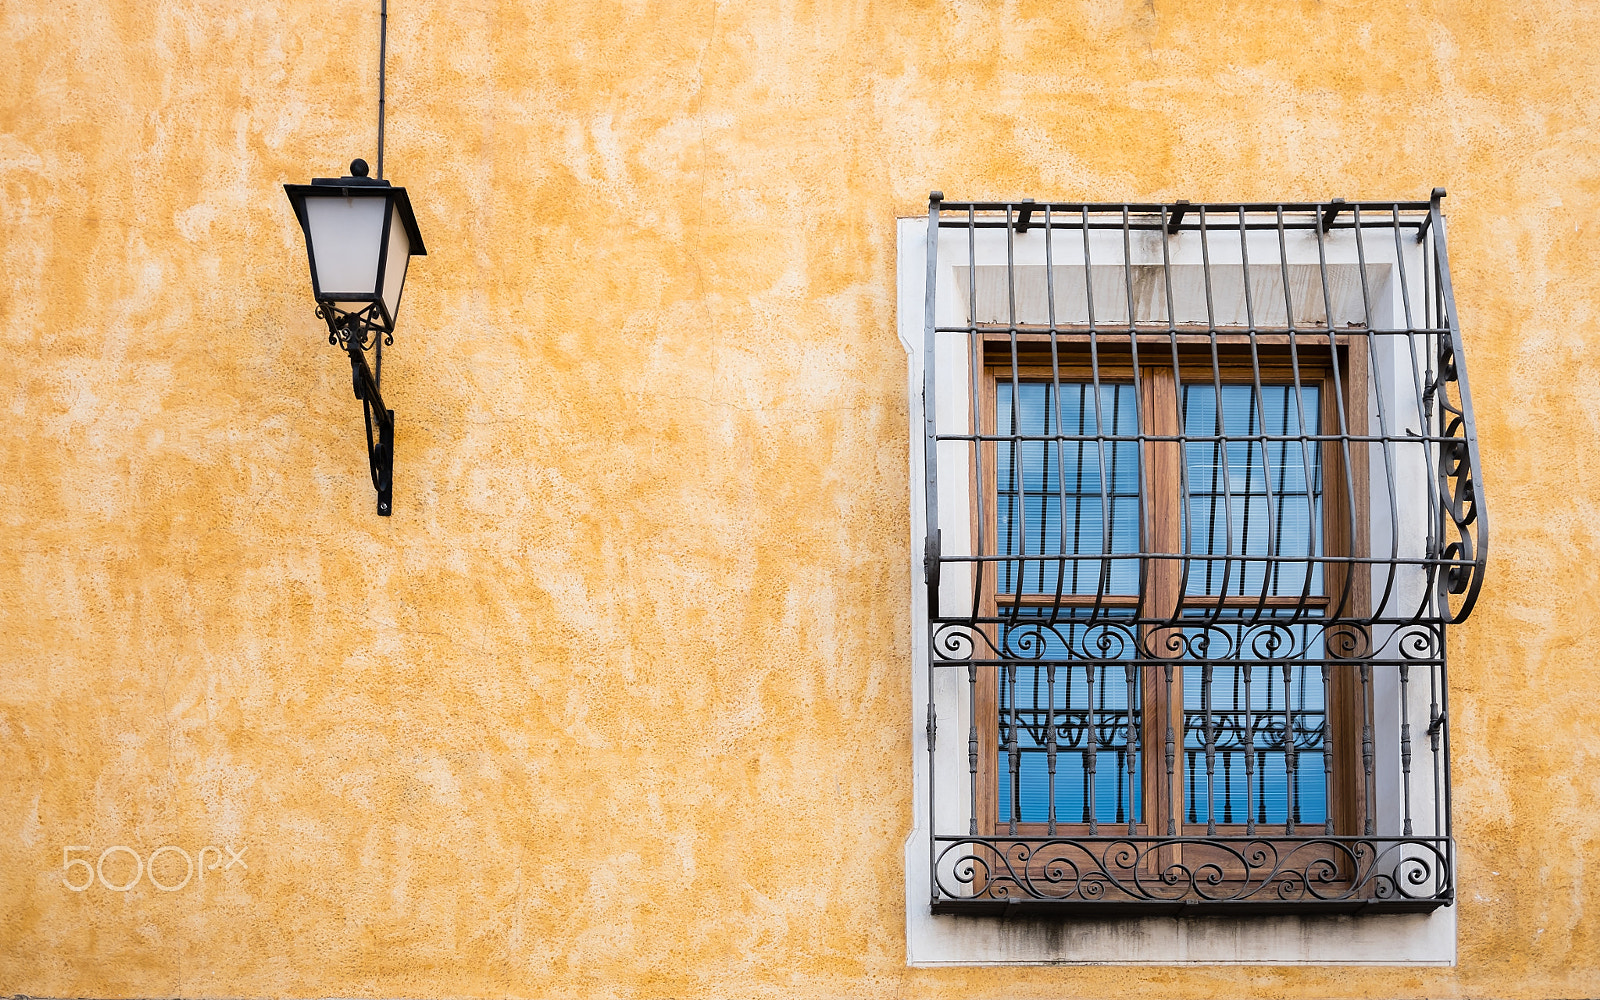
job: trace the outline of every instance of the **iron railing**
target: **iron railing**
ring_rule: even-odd
[[[1430,201],[1291,204],[1079,204],[930,202],[923,351],[929,654],[928,736],[931,903],[936,910],[1129,912],[1432,909],[1454,898],[1445,627],[1467,617],[1482,587],[1488,527],[1479,499],[1477,447],[1437,189]]]

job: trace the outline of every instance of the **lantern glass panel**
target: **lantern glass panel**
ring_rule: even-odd
[[[369,302],[376,291],[383,222],[388,198],[315,196],[304,199],[318,288],[323,299],[348,294]],[[347,303],[339,302],[338,307],[359,309],[365,302]]]
[[[391,211],[391,217],[382,298],[385,311],[391,326],[395,320],[410,254],[410,239],[399,209],[396,205]]]

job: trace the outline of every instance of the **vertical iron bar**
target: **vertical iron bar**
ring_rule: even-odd
[[[1442,709],[1440,717],[1440,727],[1443,740],[1444,795],[1445,807],[1443,812],[1445,845],[1447,855],[1446,870],[1435,883],[1447,891],[1453,879],[1453,822],[1448,804],[1451,796],[1451,762],[1449,748],[1448,682],[1447,673],[1447,649],[1443,643],[1442,625],[1437,637],[1439,641],[1438,650]]]
[[[1060,621],[1061,598],[1067,573],[1066,546],[1067,496],[1065,474],[1065,412],[1062,406],[1058,339],[1054,292],[1053,248],[1053,224],[1052,207],[1047,203],[1044,208],[1045,274],[1048,325],[1051,356],[1051,388],[1056,417],[1056,437],[1058,496],[1058,555],[1055,592],[1050,619],[1052,626]],[[1054,691],[1056,666],[1052,662],[1047,668],[1047,833],[1053,837],[1057,830],[1056,781],[1058,745]],[[1070,666],[1068,666],[1069,694],[1067,706],[1070,711]],[[1079,411],[1081,423],[1082,406],[1080,401]],[[1068,637],[1074,633],[1069,625]],[[1041,524],[1045,514],[1041,510]]]
[[[1259,771],[1258,788],[1258,813],[1257,820],[1264,825],[1268,820],[1266,793],[1265,786],[1268,766],[1267,762],[1268,752],[1264,747],[1258,754],[1258,767]],[[1269,672],[1266,682],[1270,693],[1272,680]]]
[[[1127,732],[1126,739],[1127,753],[1126,760],[1128,797],[1127,832],[1131,837],[1135,832],[1135,805],[1136,769],[1138,765],[1139,735],[1135,725],[1136,683],[1138,669],[1132,661],[1125,665],[1125,673],[1127,686]]]
[[[1181,706],[1175,706],[1173,701],[1174,667],[1170,660],[1164,664],[1167,697],[1165,756],[1168,798],[1167,807],[1167,835],[1176,836],[1177,795],[1174,783],[1175,765],[1175,737],[1173,717],[1175,711],[1181,711]]]
[[[1208,837],[1216,835],[1214,783],[1216,729],[1213,712],[1211,687],[1213,676],[1213,666],[1209,659],[1201,665],[1203,726],[1206,775],[1205,785],[1206,791],[1206,816]]]
[[[1185,755],[1187,759],[1186,773],[1188,777],[1188,792],[1187,801],[1188,807],[1186,821],[1189,825],[1198,823],[1197,801],[1198,803],[1197,782],[1196,751],[1191,748],[1186,748]]]
[[[1246,834],[1254,837],[1256,820],[1255,807],[1255,784],[1256,754],[1253,707],[1251,695],[1251,682],[1253,665],[1243,664],[1244,697],[1246,706],[1244,728],[1246,780]]]
[[[1017,544],[1010,554],[1015,556],[1015,562],[1006,564],[1006,579],[1013,596],[1007,624],[997,625],[997,629],[1016,629],[1022,608],[1022,596],[1026,588],[1027,517],[1026,513],[1028,481],[1026,466],[1027,455],[1021,423],[1023,409],[1019,367],[1015,294],[1014,228],[1012,207],[1008,204],[1005,210],[1007,317],[1012,388],[1009,422],[1010,475],[1016,486],[1015,505],[1011,510]],[[1017,664],[1009,661],[1004,669],[1009,717],[1007,749],[1007,778],[1010,803],[1008,833],[1015,837],[1021,812],[1021,756],[1018,737]],[[996,555],[1010,549],[1011,532],[1009,528],[1004,542],[999,538],[997,521]],[[1000,644],[1002,657],[1010,647],[1008,634],[1005,641]],[[976,268],[972,284],[976,287]],[[984,360],[987,364],[986,344]]]
[[[1253,401],[1246,455],[1251,455],[1256,444],[1260,443],[1263,472],[1262,493],[1268,515],[1266,519],[1266,549],[1263,561],[1261,586],[1255,610],[1249,620],[1251,625],[1259,622],[1265,612],[1272,567],[1275,563],[1277,545],[1270,513],[1274,505],[1270,478],[1271,473],[1265,438],[1266,421],[1264,388],[1261,379],[1258,332],[1250,281],[1247,214],[1242,205],[1238,211],[1244,299],[1251,360]],[[1244,546],[1248,550],[1251,497],[1247,481],[1244,526]],[[1223,407],[1219,391],[1217,409],[1220,423]],[[1241,572],[1241,597],[1247,578],[1247,572]],[[1244,565],[1248,567],[1248,557]]]
[[[1266,704],[1264,714],[1268,731],[1269,746],[1272,715],[1276,714],[1274,708],[1274,682],[1271,665],[1266,664],[1267,673],[1265,679]],[[1262,767],[1262,772],[1260,776],[1261,788],[1261,798],[1259,820],[1264,823],[1267,821],[1267,806],[1265,790],[1267,753],[1264,748],[1261,761]]]
[[[1046,667],[1047,675],[1047,700],[1048,708],[1046,733],[1047,789],[1047,831],[1050,836],[1055,836],[1057,820],[1056,787],[1058,740],[1056,721],[1056,707],[1054,698],[1056,665],[1052,663]],[[1048,226],[1048,209],[1046,218]]]
[[[1112,539],[1111,525],[1112,499],[1108,496],[1105,427],[1102,409],[1098,335],[1092,288],[1092,258],[1088,209],[1085,205],[1080,210],[1083,239],[1086,306],[1090,347],[1091,376],[1093,387],[1096,443],[1099,465],[1099,480],[1101,497],[1102,538],[1100,563],[1095,601],[1090,617],[1092,621],[1100,619],[1110,578]],[[1137,380],[1134,393],[1137,400]]]
[[[924,527],[924,573],[927,597],[929,640],[927,675],[930,728],[928,744],[928,807],[930,895],[937,899],[939,882],[937,875],[937,764],[933,733],[936,683],[934,635],[939,614],[939,563],[937,487],[937,411],[934,385],[936,308],[937,249],[941,192],[930,192],[925,251],[925,304],[923,353],[924,481],[925,520]],[[972,816],[976,817],[976,798],[974,793]],[[971,654],[977,654],[975,641]]]
[[[1140,417],[1133,420],[1138,444],[1135,466],[1139,473],[1139,610],[1133,615],[1137,618],[1151,618],[1146,604],[1150,590],[1150,536],[1154,533],[1148,524],[1155,513],[1150,504],[1150,486],[1146,476],[1150,458],[1145,453],[1149,431]],[[1140,385],[1138,316],[1133,299],[1133,245],[1128,227],[1128,206],[1122,205],[1122,263],[1123,285],[1128,295],[1128,352],[1133,370],[1133,389],[1134,413],[1141,413],[1145,395]]]
[[[1072,535],[1072,550],[1075,556],[1071,565],[1073,594],[1077,594],[1081,575],[1081,554],[1084,525],[1084,490],[1086,435],[1088,431],[1088,422],[1091,409],[1085,402],[1092,387],[1080,382],[1077,386],[1077,435],[1074,471],[1074,495]]]
[[[1142,421],[1136,420],[1137,444],[1137,468],[1139,495],[1139,543],[1138,610],[1135,617],[1150,617],[1146,603],[1149,592],[1150,540],[1153,531],[1148,529],[1148,521],[1154,516],[1147,481],[1146,437],[1148,429],[1142,426]],[[1124,205],[1122,211],[1123,263],[1127,305],[1131,371],[1136,414],[1142,408],[1141,374],[1137,328],[1136,304],[1133,293],[1130,222],[1128,206]]]
[[[1189,507],[1190,501],[1187,430],[1184,418],[1184,392],[1177,338],[1178,333],[1171,270],[1171,239],[1162,239],[1162,266],[1167,309],[1169,344],[1171,355],[1174,389],[1175,424],[1178,434],[1178,463],[1180,492],[1178,499],[1179,525],[1182,536],[1182,554],[1176,600],[1169,620],[1175,627],[1182,614],[1183,599],[1186,594],[1193,552],[1193,546]],[[1167,208],[1162,206],[1163,229],[1171,237],[1177,235],[1169,229],[1167,221]]]
[[[1394,476],[1395,458],[1392,449],[1393,436],[1389,418],[1382,369],[1373,332],[1373,307],[1366,266],[1361,220],[1361,208],[1359,204],[1353,207],[1358,264],[1363,298],[1365,337],[1368,345],[1367,364],[1372,381],[1371,396],[1375,399],[1391,519],[1390,543],[1391,547],[1383,596],[1376,602],[1375,607],[1386,607],[1396,582],[1400,528],[1398,493]],[[1369,511],[1367,528],[1370,533],[1370,515]],[[1372,449],[1367,445],[1369,457]],[[1352,577],[1356,567],[1352,564]],[[1353,512],[1350,519],[1354,525]]]
[[[1018,734],[1018,715],[1016,678],[1017,664],[1009,662],[1006,666],[1007,703],[1009,710],[1007,749],[1008,778],[1010,805],[1008,821],[1008,832],[1014,836],[1017,832],[1017,824],[1020,814],[1020,752]]]
[[[935,775],[936,754],[937,716],[933,697],[934,671],[932,665],[932,654],[930,650],[928,671],[929,697],[927,716],[928,778],[928,837],[930,876],[930,894],[936,899],[938,894],[937,863],[937,837],[935,797],[938,783]]]
[[[1402,662],[1398,665],[1400,686],[1401,754],[1403,785],[1403,835],[1410,837],[1413,833],[1413,825],[1411,809],[1411,773],[1412,751],[1408,696],[1409,680],[1409,663]]]
[[[1310,533],[1300,597],[1291,615],[1291,621],[1300,621],[1306,614],[1321,537],[1310,454],[1313,444],[1308,437],[1311,433],[1306,413],[1298,352],[1297,328],[1289,269],[1282,206],[1275,208],[1280,258],[1280,272],[1284,290],[1287,332],[1298,427],[1298,447],[1304,476]],[[1279,500],[1277,513],[1269,511],[1269,517],[1274,519],[1281,539],[1287,488],[1286,479],[1288,464],[1288,408],[1286,400],[1284,424],[1279,445]],[[1272,579],[1271,590],[1277,595],[1282,558],[1275,558],[1271,565]],[[1331,328],[1331,314],[1325,317]],[[1281,557],[1282,553],[1273,551],[1272,556]],[[1317,430],[1322,430],[1318,419]]]
[[[1179,358],[1174,294],[1172,282],[1171,239],[1177,235],[1174,227],[1167,225],[1167,209],[1163,207],[1163,228],[1169,238],[1161,240],[1163,277],[1167,311],[1169,345],[1173,375],[1174,424],[1178,434],[1179,495],[1177,499],[1179,529],[1182,536],[1179,578],[1168,620],[1181,647],[1183,640],[1180,624],[1194,555],[1194,543],[1190,509],[1191,493],[1189,478],[1187,429],[1185,415],[1185,393]],[[1168,836],[1176,836],[1177,792],[1173,778],[1175,733],[1174,717],[1182,724],[1182,705],[1174,702],[1173,691],[1175,669],[1169,658],[1164,665],[1166,680],[1166,752],[1168,804]],[[1208,272],[1205,279],[1209,317],[1210,303],[1210,283]],[[1201,210],[1201,239],[1204,247],[1205,215]],[[1214,323],[1207,322],[1211,340],[1215,343]]]
[[[976,218],[975,210],[969,205],[967,211],[967,221],[969,281],[968,333],[969,393],[969,422],[971,434],[981,435],[983,424],[981,381],[984,377],[985,353],[978,324],[977,303],[977,287],[978,279],[975,248]],[[987,494],[987,480],[983,471],[983,442],[975,438],[973,445],[977,488],[974,494],[977,529],[977,558],[974,564],[974,582],[971,617],[976,620],[980,615],[984,592],[984,583],[987,524],[984,501]],[[994,571],[997,584],[1001,570],[997,563]],[[996,554],[999,549],[998,539],[994,539]]]
[[[1424,364],[1419,358],[1416,340],[1419,335],[1423,338],[1423,354],[1427,354],[1428,303],[1426,290],[1427,270],[1425,253],[1421,269],[1423,317],[1423,330],[1419,333],[1414,316],[1401,238],[1399,208],[1396,204],[1391,209],[1398,275],[1405,320],[1407,347],[1410,359],[1413,386],[1419,420],[1417,433],[1422,439],[1418,444],[1425,470],[1434,467],[1434,446],[1426,439],[1430,432],[1432,384],[1424,385],[1423,378]],[[1432,533],[1438,517],[1437,500],[1434,490],[1426,489],[1427,516],[1425,521],[1428,533],[1424,550],[1426,560],[1434,559],[1435,540]],[[1368,621],[1380,616],[1385,609],[1384,604],[1375,604],[1369,610]],[[1432,590],[1432,568],[1427,570],[1427,585],[1424,589],[1423,604]],[[1416,613],[1420,615],[1423,609],[1419,606]]]
[[[1445,775],[1445,791],[1444,828],[1440,836],[1444,837],[1445,860],[1444,869],[1434,883],[1441,893],[1453,898],[1454,847],[1453,826],[1448,805],[1451,784],[1448,745],[1448,731],[1444,733],[1445,748],[1443,755],[1443,764]],[[1447,725],[1448,719],[1441,715],[1441,725]]]
[[[969,662],[968,669],[969,693],[969,775],[971,804],[969,826],[969,835],[976,835],[978,831],[978,757],[979,749],[976,700],[977,665]],[[976,656],[976,647],[972,652]]]
[[[1199,210],[1203,282],[1206,301],[1208,338],[1214,399],[1214,423],[1210,431],[1212,438],[1213,464],[1208,538],[1206,545],[1206,588],[1209,592],[1215,560],[1216,524],[1216,477],[1220,469],[1223,490],[1224,548],[1223,570],[1216,594],[1216,603],[1206,621],[1201,624],[1202,629],[1213,628],[1223,617],[1234,564],[1235,543],[1232,511],[1231,456],[1228,451],[1214,297],[1209,249],[1209,220],[1206,208],[1202,205]],[[1242,251],[1241,264],[1242,287],[1246,296],[1248,321],[1251,329],[1253,364],[1255,359],[1253,314],[1249,308],[1248,254]],[[1244,558],[1247,541],[1246,536],[1238,541],[1240,580],[1244,580],[1247,564]],[[1177,390],[1187,448],[1187,411],[1181,384]],[[1247,754],[1247,776],[1254,770],[1253,754]],[[1246,237],[1244,213],[1240,209],[1241,239]],[[1247,833],[1254,833],[1254,820],[1247,815]],[[1244,500],[1248,522],[1249,492],[1247,481]],[[1187,472],[1188,457],[1186,452],[1181,462]],[[1206,712],[1206,727],[1211,725],[1209,707]],[[1208,801],[1208,816],[1213,808]],[[1255,382],[1259,391],[1259,375]],[[1209,694],[1208,677],[1205,682]]]
[[[935,380],[937,269],[937,254],[942,193],[934,190],[929,197],[929,214],[926,233],[925,318],[923,357],[924,481],[925,520],[924,569],[930,624],[940,617],[939,587],[942,552],[937,495],[938,442],[936,384]],[[930,702],[934,699],[930,673]]]
[[[1055,405],[1059,523],[1056,584],[1050,620],[1053,625],[1060,620],[1061,600],[1067,575],[1067,517],[1068,499],[1065,473],[1066,443],[1062,437],[1066,433],[1065,412],[1062,406],[1058,335],[1054,291],[1053,245],[1053,223],[1052,206],[1044,205],[1045,270],[1047,313],[1051,359],[1052,397]],[[1077,475],[1082,478],[1082,440],[1077,443],[1078,454]],[[1076,591],[1077,563],[1073,560],[1074,593]],[[1079,411],[1080,435],[1083,410],[1080,393]],[[1045,519],[1041,510],[1041,522]]]
[[[1087,746],[1086,769],[1087,790],[1086,807],[1091,836],[1098,836],[1098,814],[1096,806],[1096,783],[1099,746],[1095,699],[1095,676],[1096,666],[1090,664],[1086,668],[1087,692]]]
[[[1135,418],[1137,441],[1136,465],[1139,487],[1139,543],[1138,608],[1135,612],[1135,619],[1153,617],[1146,603],[1149,592],[1151,537],[1152,531],[1147,529],[1147,520],[1154,515],[1147,480],[1146,436],[1149,429],[1142,426],[1142,420]],[[1125,204],[1122,209],[1123,263],[1135,414],[1141,412],[1144,396],[1141,387],[1137,326],[1138,320],[1133,290],[1129,209]],[[1128,691],[1126,745],[1128,749],[1128,787],[1129,803],[1128,832],[1131,836],[1135,831],[1132,807],[1134,775],[1133,751],[1137,741],[1133,720],[1134,685],[1137,667],[1129,663],[1126,667]],[[1137,639],[1139,626],[1136,622],[1133,626],[1135,637],[1135,656],[1139,645]]]
[[[1124,790],[1122,782],[1123,764],[1127,757],[1126,744],[1116,747],[1116,761],[1114,768],[1116,783],[1116,807],[1113,822],[1122,823],[1125,815],[1124,804]],[[1110,735],[1115,739],[1115,726]]]
[[[1438,709],[1438,667],[1430,663],[1427,669],[1427,740],[1430,752],[1434,755],[1434,837],[1440,837],[1445,829],[1440,818],[1440,810],[1443,802],[1438,785],[1440,778],[1440,768],[1438,760],[1438,739],[1443,726],[1443,717]],[[1440,656],[1443,656],[1443,648],[1440,648]]]
[[[934,734],[936,677],[933,638],[940,613],[939,596],[940,549],[938,527],[937,482],[937,412],[934,376],[935,365],[937,250],[941,193],[934,191],[930,193],[925,252],[925,323],[923,353],[924,479],[925,522],[924,527],[924,572],[927,595],[929,642],[927,673],[929,726],[928,751],[928,807],[930,895],[937,899],[939,882],[937,875],[937,766]],[[976,799],[974,794],[972,817],[976,817]],[[976,655],[975,640],[970,654]]]
[[[1450,676],[1446,670],[1450,657],[1440,633],[1438,647],[1438,689],[1444,704],[1438,715],[1438,726],[1445,742],[1442,752],[1445,763],[1445,828],[1442,835],[1445,839],[1447,878],[1453,878],[1456,845],[1454,841],[1453,822],[1450,817]]]
[[[1298,787],[1297,756],[1295,742],[1293,693],[1292,686],[1293,665],[1286,659],[1282,668],[1285,694],[1284,711],[1285,716],[1284,741],[1286,780],[1286,835],[1294,835],[1298,808]]]
[[[1232,783],[1232,763],[1233,751],[1225,748],[1221,751],[1224,776],[1223,814],[1222,821],[1225,825],[1233,823]]]
[[[1295,742],[1298,736],[1290,727],[1290,745],[1294,750],[1294,770],[1291,776],[1290,788],[1293,798],[1294,822],[1301,822],[1301,786],[1299,786],[1299,743]],[[1306,725],[1306,667],[1302,666],[1299,669],[1299,698],[1294,702],[1299,708],[1299,722],[1302,726]],[[1284,705],[1288,704],[1287,698]]]
[[[1436,434],[1432,425],[1433,400],[1438,389],[1434,368],[1437,352],[1439,314],[1437,269],[1438,258],[1436,253],[1428,253],[1434,246],[1432,239],[1426,239],[1422,272],[1424,311],[1423,353],[1425,369],[1425,412],[1423,434],[1430,437]],[[1427,569],[1427,588],[1416,615],[1421,618],[1433,604],[1434,586],[1443,544],[1442,527],[1444,518],[1443,507],[1444,499],[1439,498],[1439,510],[1435,511],[1431,505],[1426,549]],[[1442,445],[1428,444],[1430,478],[1435,478]]]
[[[1369,662],[1363,661],[1359,668],[1363,722],[1362,731],[1362,755],[1364,775],[1364,793],[1366,813],[1363,829],[1364,835],[1372,835],[1375,830],[1375,812],[1376,806],[1373,763],[1374,754],[1372,708],[1370,698],[1371,676]]]
[[[1222,578],[1217,593],[1217,601],[1212,613],[1202,627],[1214,625],[1222,617],[1233,566],[1234,544],[1232,516],[1231,463],[1228,459],[1222,412],[1222,386],[1209,249],[1207,209],[1202,205],[1199,209],[1203,280],[1206,300],[1208,333],[1215,403],[1215,422],[1212,430],[1213,462],[1221,470],[1226,531]],[[1215,482],[1210,497],[1211,513],[1211,535],[1207,540],[1206,583],[1209,592],[1215,558]],[[1242,577],[1246,566],[1241,551],[1240,572]]]
[[[1438,330],[1444,323],[1441,276],[1442,263],[1435,252],[1431,268],[1433,277],[1434,327],[1428,349],[1430,378],[1429,386],[1438,407],[1437,426],[1429,428],[1429,434],[1437,438],[1435,457],[1437,463],[1431,471],[1434,478],[1439,499],[1438,521],[1432,526],[1434,546],[1428,554],[1433,564],[1430,568],[1428,605],[1434,617],[1440,617],[1443,609],[1448,607],[1448,597],[1444,596],[1449,570],[1444,564],[1448,541],[1449,488],[1446,470],[1450,448],[1445,440],[1449,423],[1448,370],[1444,356],[1444,334]],[[1434,371],[1435,362],[1439,370]]]
[[[1007,566],[1006,574],[1013,593],[1008,627],[1016,627],[1021,613],[1027,566],[1027,487],[1025,439],[1021,425],[1022,406],[1015,298],[1014,228],[1012,207],[1008,204],[1006,208],[1006,269],[1008,300],[1008,331],[1012,390],[1010,424],[1011,474],[1017,485],[1014,519],[1017,543],[1014,562],[1003,564]],[[996,537],[996,555],[1009,545],[1011,534],[1008,529],[1005,545]],[[1002,650],[1010,647],[1008,642],[1002,644]]]
[[[1089,822],[1088,807],[1088,788],[1084,754],[1082,747],[1087,745],[1088,735],[1086,722],[1082,731],[1084,743],[1080,746],[1076,738],[1070,739],[1071,745],[1078,747],[1080,787],[1081,822],[1085,823]],[[1068,710],[1069,726],[1073,717],[1074,698],[1073,694],[1074,680],[1074,669],[1069,663],[1065,672],[1067,688],[1064,699]],[[1087,707],[1082,719],[1088,720],[1092,709],[1092,705]]]
[[[1323,797],[1325,814],[1324,825],[1325,835],[1333,835],[1335,831],[1334,816],[1334,805],[1335,791],[1333,779],[1333,764],[1335,756],[1334,728],[1332,724],[1332,710],[1330,702],[1331,686],[1331,666],[1325,660],[1321,667],[1322,685],[1322,743],[1324,767],[1324,793]],[[1325,639],[1323,656],[1327,655]]]

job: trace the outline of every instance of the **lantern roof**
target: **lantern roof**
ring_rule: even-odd
[[[410,255],[425,256],[426,250],[405,188],[392,186],[389,181],[353,175],[337,178],[314,178],[309,185],[284,184],[303,229],[306,224],[302,199],[308,196],[329,196],[331,188],[338,189],[341,197],[360,197],[378,193],[377,189],[393,199],[409,237]]]

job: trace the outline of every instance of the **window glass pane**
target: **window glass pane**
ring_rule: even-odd
[[[1188,495],[1184,524],[1190,558],[1186,594],[1294,596],[1323,593],[1322,565],[1309,559],[1322,555],[1322,485],[1319,443],[1304,436],[1320,434],[1320,385],[1262,385],[1259,395],[1253,385],[1222,385],[1219,403],[1217,386],[1206,383],[1185,385],[1181,394]]]
[[[1183,780],[1184,821],[1191,824],[1245,824],[1251,816],[1258,824],[1283,825],[1292,814],[1294,823],[1321,826],[1327,818],[1327,784],[1324,764],[1326,697],[1321,665],[1306,665],[1302,661],[1324,657],[1320,623],[1287,624],[1287,612],[1283,621],[1220,621],[1184,629],[1190,652],[1206,659],[1183,666]]]
[[[1000,562],[997,581],[1000,593],[1055,593],[1059,583],[1063,594],[1132,594],[1138,591],[1139,507],[1138,402],[1131,384],[1101,384],[1098,413],[1093,383],[1061,382],[1059,392],[1050,383],[999,381],[997,388],[997,433],[1016,437],[996,444],[998,555],[1044,557]],[[1103,422],[1108,441],[1095,440]],[[1126,558],[1102,559],[1107,554]]]
[[[997,668],[998,688],[997,821],[1042,824],[1052,819],[1065,824],[1087,823],[1092,814],[1099,823],[1111,824],[1142,820],[1140,728],[1142,717],[1140,668],[1134,664],[1133,625],[1103,619],[1091,626],[1084,620],[1060,619],[1050,625],[1045,610],[1023,609],[1012,623],[999,625],[1005,655],[1022,660]]]

